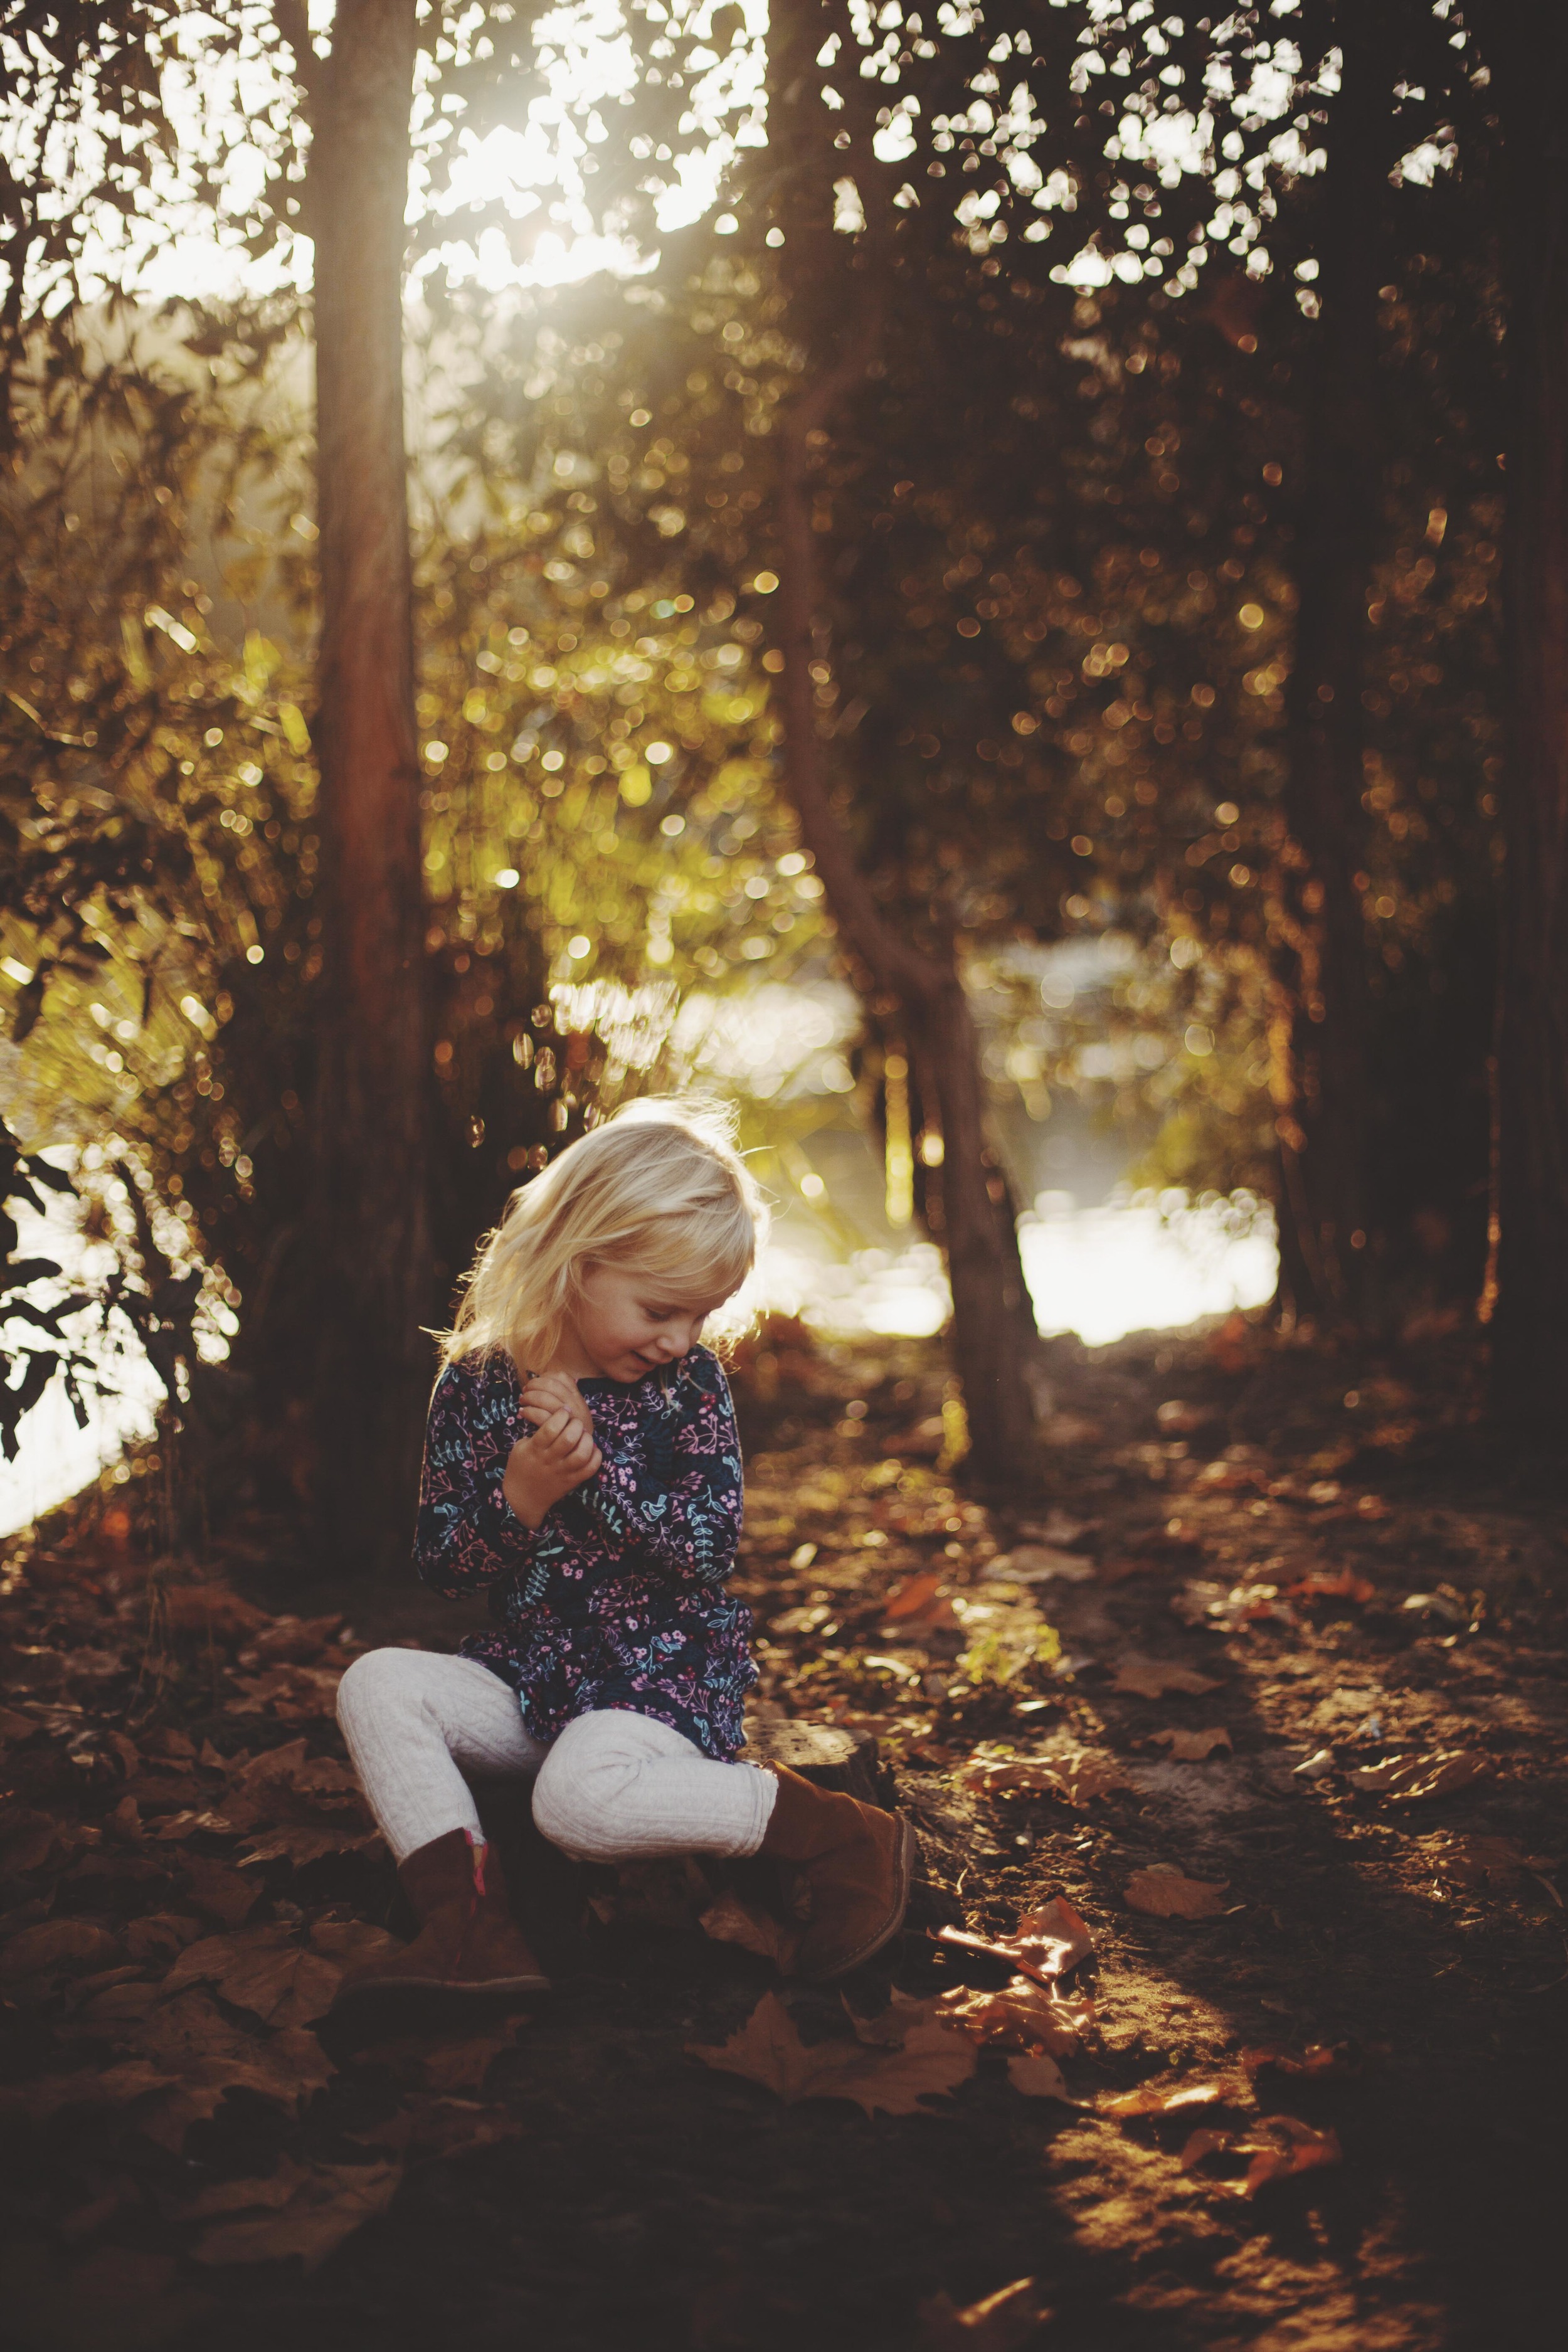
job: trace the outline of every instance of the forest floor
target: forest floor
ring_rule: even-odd
[[[791,1721],[830,1727],[918,1821],[925,1859],[908,1930],[881,1961],[843,1987],[806,1988],[745,1946],[790,1944],[755,1866],[583,1871],[539,1843],[514,1796],[493,1817],[556,1992],[529,2011],[347,2048],[323,2018],[340,1969],[397,1925],[395,1878],[361,1811],[331,1718],[335,1678],[358,1648],[387,1640],[451,1646],[474,1618],[416,1590],[308,1586],[290,1574],[286,1530],[257,1521],[199,1558],[147,1558],[151,1479],[106,1488],[10,1544],[0,1590],[0,2309],[16,2350],[375,2352],[405,2345],[689,2352],[942,2352],[1531,2348],[1563,2341],[1565,1575],[1561,1483],[1500,1449],[1470,1411],[1471,1361],[1459,1338],[1416,1339],[1373,1360],[1275,1340],[1237,1318],[1213,1330],[1050,1350],[1055,1395],[1034,1503],[988,1509],[942,1466],[942,1359],[918,1342],[816,1348],[785,1329],[746,1349],[737,1378],[751,1480],[740,1589],[757,1612],[763,1670],[755,1738],[778,1743]]]

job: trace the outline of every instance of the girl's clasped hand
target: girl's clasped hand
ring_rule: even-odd
[[[563,1371],[531,1375],[522,1390],[521,1413],[532,1426],[533,1434],[519,1440],[510,1452],[502,1483],[505,1497],[516,1517],[531,1528],[537,1528],[553,1504],[596,1475],[603,1458],[595,1439],[591,1415],[574,1379]]]

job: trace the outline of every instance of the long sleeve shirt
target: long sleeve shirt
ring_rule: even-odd
[[[534,1530],[515,1517],[501,1488],[512,1444],[532,1433],[521,1411],[521,1381],[509,1355],[461,1359],[438,1380],[430,1408],[414,1555],[420,1578],[447,1598],[488,1591],[494,1629],[461,1645],[516,1689],[528,1729],[547,1741],[580,1713],[623,1706],[670,1724],[710,1757],[728,1761],[743,1742],[743,1697],[757,1675],[750,1652],[751,1612],[726,1593],[740,1533],[744,1489],[738,1437],[723,1370],[709,1349],[700,1349],[631,1384],[594,1378],[579,1383],[603,1458],[595,1476],[555,1504]]]

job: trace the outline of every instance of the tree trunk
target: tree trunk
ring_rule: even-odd
[[[1016,1234],[1005,1235],[1005,1186],[999,1204],[989,1189],[1000,1168],[987,1157],[978,1040],[955,962],[922,952],[887,919],[859,867],[849,836],[832,803],[824,769],[810,672],[818,598],[816,553],[809,510],[810,436],[837,403],[862,381],[879,332],[872,320],[863,345],[826,375],[788,418],[781,455],[782,609],[787,788],[840,934],[877,993],[898,1006],[910,1043],[934,1083],[943,1129],[942,1195],[944,1234],[952,1300],[952,1350],[969,1424],[971,1468],[987,1485],[1014,1485],[1028,1475],[1034,1454],[1032,1392],[1019,1288]]]
[[[408,1551],[431,1350],[419,1328],[431,1315],[426,1112],[429,1078],[403,393],[403,289],[416,26],[415,0],[339,0],[330,64],[316,69],[309,199],[314,245],[321,619],[317,719],[324,887],[312,1257],[320,1291],[315,1439],[318,1530],[324,1555],[339,1567],[385,1565]]]
[[[1369,1193],[1369,1000],[1364,919],[1355,875],[1363,861],[1365,613],[1381,493],[1375,344],[1390,171],[1397,151],[1393,99],[1396,11],[1357,5],[1334,13],[1343,49],[1342,89],[1332,109],[1319,240],[1323,316],[1308,379],[1302,471],[1296,505],[1297,645],[1288,698],[1289,749],[1284,814],[1289,838],[1280,875],[1281,910],[1272,962],[1280,1005],[1275,1024],[1283,1230],[1281,1298],[1294,1313],[1356,1322],[1367,1312],[1377,1249]]]
[[[1568,1422],[1568,19],[1546,0],[1520,0],[1482,16],[1501,121],[1504,255],[1509,300],[1508,349],[1511,413],[1507,457],[1506,649],[1510,735],[1503,810],[1507,853],[1497,1068],[1492,1398],[1500,1413],[1562,1430]]]

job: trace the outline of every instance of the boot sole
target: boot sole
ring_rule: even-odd
[[[901,1836],[898,1859],[899,1879],[894,1906],[883,1927],[854,1950],[825,1968],[809,1969],[803,1972],[807,1981],[823,1982],[834,1980],[864,1964],[884,1948],[901,1929],[909,1907],[914,1865],[918,1853],[918,1841],[912,1824],[906,1820],[900,1820]]]

